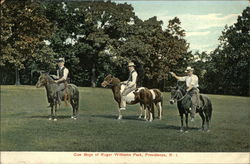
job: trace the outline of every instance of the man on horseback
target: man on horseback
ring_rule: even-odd
[[[65,59],[64,58],[60,58],[57,60],[58,66],[57,75],[52,75],[53,79],[54,78],[56,83],[58,84],[58,88],[56,90],[58,96],[59,104],[61,101],[60,91],[63,91],[66,87],[68,79],[69,70],[64,66],[65,62]]]
[[[191,121],[194,121],[194,117],[196,112],[196,108],[199,107],[199,91],[198,86],[199,88],[198,81],[198,76],[194,74],[193,73],[194,69],[192,67],[188,66],[185,71],[187,74],[187,76],[185,76],[181,77],[176,75],[175,73],[171,72],[169,73],[178,80],[181,81],[185,81],[186,83],[187,88],[186,90],[189,94],[191,97],[192,104],[191,109]]]
[[[120,110],[125,110],[126,108],[126,96],[132,91],[136,89],[137,75],[138,77],[138,75],[135,69],[135,64],[133,62],[129,62],[128,67],[130,74],[129,72],[129,76],[128,80],[121,83],[122,84],[126,85],[126,86],[121,95],[122,96],[121,99]]]

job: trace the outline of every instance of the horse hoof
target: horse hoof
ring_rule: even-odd
[[[71,116],[72,120],[74,117],[75,116]]]
[[[76,120],[78,118],[75,117],[72,119]]]
[[[186,130],[184,133],[188,133],[189,131]]]
[[[211,132],[209,131],[211,130],[206,130],[207,133]]]
[[[181,133],[184,132],[182,129],[180,131]]]
[[[49,120],[52,120],[52,118],[49,118]]]
[[[57,119],[52,120],[55,121],[57,121]]]

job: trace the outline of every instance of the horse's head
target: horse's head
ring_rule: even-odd
[[[39,88],[46,85],[50,79],[49,80],[49,76],[48,73],[44,73],[40,72],[40,75],[36,84],[36,87]]]
[[[107,75],[104,79],[104,80],[101,84],[102,87],[104,87],[118,85],[120,84],[120,80],[117,78],[116,78],[113,76],[109,74],[110,75]]]
[[[133,91],[133,93],[135,96],[135,100],[141,100],[145,98],[147,93],[151,92],[146,88],[144,87],[139,87],[141,88],[137,88],[137,89]]]
[[[138,88],[134,91],[133,92],[135,96],[135,100],[140,100],[140,90]]]
[[[176,100],[178,100],[182,98],[183,96],[183,92],[181,87],[177,86],[175,87],[171,87],[170,103],[170,104],[174,104]]]
[[[109,74],[110,75],[107,75],[104,79],[104,80],[101,84],[102,87],[106,87],[112,83],[113,77],[113,76]]]

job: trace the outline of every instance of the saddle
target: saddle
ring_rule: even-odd
[[[58,101],[62,101],[62,99],[65,103],[67,107],[68,104],[66,103],[69,101],[70,95],[68,85],[69,87],[68,81],[66,81],[64,82],[65,88],[63,90],[59,91],[58,95],[59,94],[58,96],[60,97]]]

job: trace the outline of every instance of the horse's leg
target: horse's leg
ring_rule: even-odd
[[[184,130],[183,125],[183,113],[180,114],[181,120],[181,125],[180,132],[183,132],[183,128]]]
[[[204,128],[205,116],[204,117],[203,111],[199,111],[199,115],[201,116],[202,120],[202,125],[201,129],[203,132]]]
[[[138,118],[141,119],[143,112],[143,107],[141,103],[140,103],[139,116]]]
[[[55,104],[54,108],[55,106],[54,111],[55,109],[54,114],[54,121],[57,121],[57,108],[58,104]]]
[[[186,127],[186,132],[187,132],[189,127],[188,126],[188,113],[185,113],[185,117]]]
[[[158,102],[157,105],[158,113],[158,117],[161,121],[162,117],[162,106],[161,102]]]
[[[122,118],[122,110],[121,112],[120,108],[118,108],[118,118],[116,119],[121,120]]]
[[[70,101],[72,108],[72,114],[71,118],[73,119],[77,116],[76,115],[75,103],[73,99],[70,99]]]
[[[51,106],[51,116],[50,114],[49,120],[52,120],[53,118],[53,109],[54,105],[52,103]]]
[[[148,118],[148,112],[146,106],[145,108],[145,104],[143,104],[144,116],[144,120],[147,120]]]
[[[208,133],[210,131],[209,128],[209,116],[208,112],[205,112],[205,116],[206,124],[206,129],[205,129]]]
[[[154,108],[153,104],[149,105],[148,106],[148,110],[150,114],[149,121],[152,122],[154,117]]]

